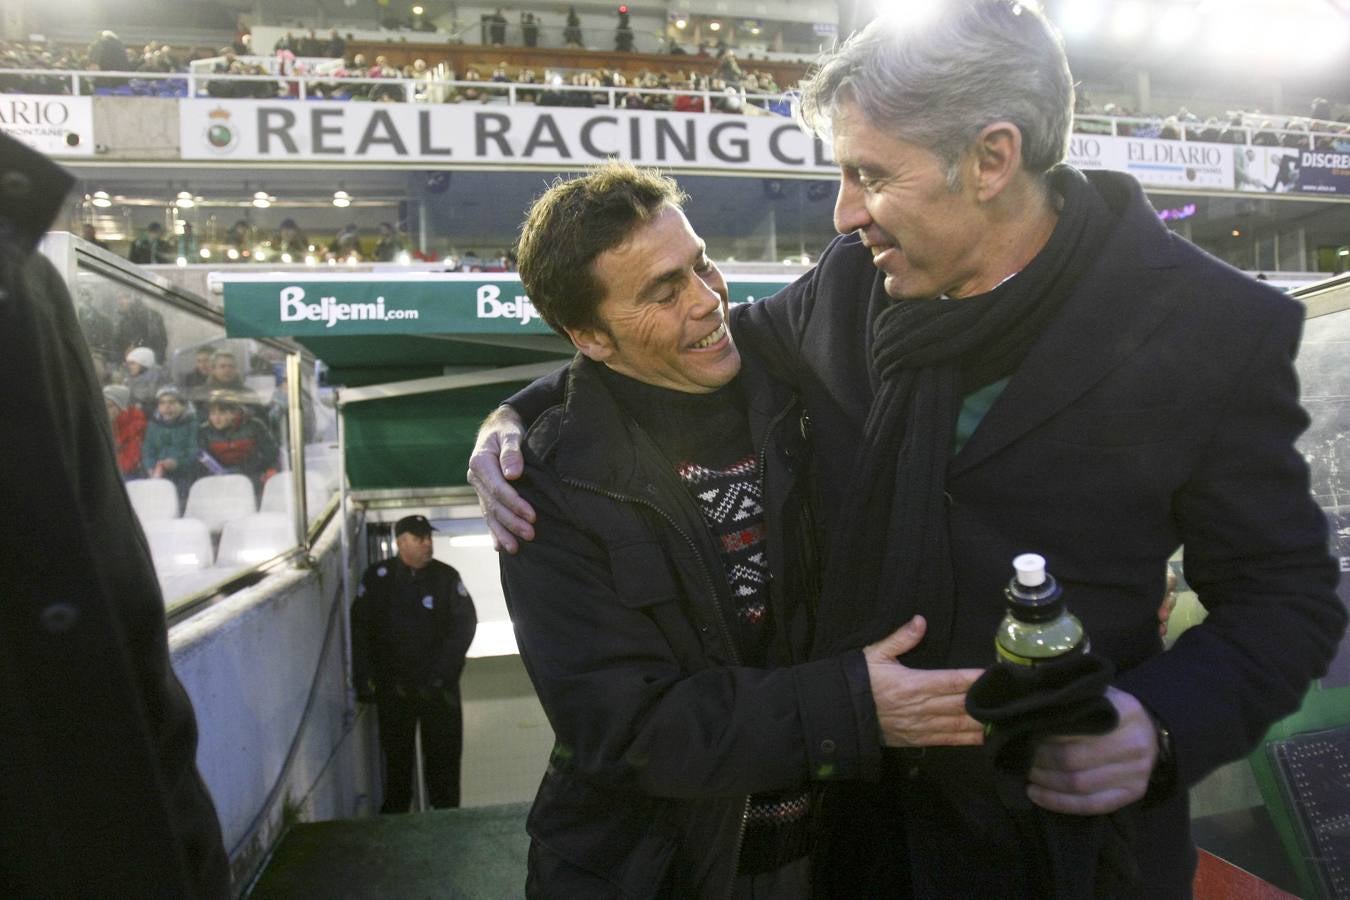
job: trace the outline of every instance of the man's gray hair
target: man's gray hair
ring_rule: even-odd
[[[1012,121],[1022,133],[1023,168],[1039,175],[1061,162],[1067,153],[1074,98],[1072,79],[1059,35],[1034,6],[1010,0],[949,0],[930,18],[910,24],[880,18],[823,57],[802,87],[800,115],[807,127],[822,135],[841,100],[855,104],[869,123],[938,155],[947,166],[949,186],[959,186],[958,160],[986,125],[999,121]]]

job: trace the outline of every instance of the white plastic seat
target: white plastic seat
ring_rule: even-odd
[[[173,481],[165,478],[146,478],[127,481],[126,488],[133,508],[142,523],[177,518],[179,514],[179,500],[176,486]]]
[[[247,389],[261,399],[263,403],[269,402],[277,386],[277,380],[274,375],[266,374],[257,374],[244,377],[244,382]]]
[[[292,507],[292,472],[284,471],[272,476],[264,485],[260,508],[260,512],[272,512],[290,514]],[[333,487],[326,483],[321,473],[306,471],[306,496],[307,512],[310,519],[316,518],[326,505],[333,491]]]
[[[239,474],[204,476],[192,484],[186,504],[185,516],[202,520],[213,534],[220,532],[226,522],[253,514],[258,511],[252,481],[246,476]]]
[[[213,561],[212,544],[207,524],[195,518],[149,520],[141,523],[149,544],[157,575],[162,579],[198,571],[210,567]]]
[[[226,523],[222,532],[216,562],[218,568],[252,566],[272,558],[296,545],[296,539],[290,517],[284,513],[263,512],[246,516]]]

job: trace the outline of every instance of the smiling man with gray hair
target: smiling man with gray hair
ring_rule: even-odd
[[[1273,722],[1295,710],[1311,680],[1325,671],[1346,625],[1322,514],[1309,496],[1307,466],[1293,444],[1306,425],[1293,366],[1303,320],[1299,305],[1169,233],[1131,177],[1064,166],[1073,100],[1072,81],[1058,36],[1035,8],[1008,0],[952,0],[925,20],[876,22],[826,57],[803,89],[803,118],[830,136],[841,177],[835,212],[836,238],[810,272],[775,297],[731,311],[736,344],[797,388],[811,417],[815,482],[827,541],[812,658],[869,644],[916,615],[927,625],[922,642],[898,659],[915,676],[989,665],[1012,557],[1029,550],[1045,555],[1098,654],[1116,667],[1107,696],[1119,721],[1104,735],[1049,735],[1037,744],[1025,780],[1026,812],[1001,803],[988,753],[950,739],[964,724],[942,719],[904,730],[879,722],[886,751],[880,784],[834,784],[825,802],[816,891],[837,897],[1187,896],[1195,865],[1185,790],[1218,766],[1250,752]],[[502,545],[533,537],[532,513],[494,472],[497,458],[509,477],[519,471],[518,437],[505,413],[492,419],[471,465]],[[1155,618],[1168,558],[1184,545],[1186,577],[1208,614],[1164,653]],[[1110,816],[1098,845],[1066,859],[1041,826],[1067,817]],[[511,403],[532,419],[539,404],[528,392]]]

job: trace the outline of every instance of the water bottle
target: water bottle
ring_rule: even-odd
[[[1032,666],[1072,654],[1087,653],[1089,641],[1079,620],[1065,609],[1062,589],[1047,571],[1044,558],[1038,554],[1028,553],[1017,556],[1013,561],[1015,573],[1005,592],[1007,611],[996,633],[995,642],[998,660],[1018,665]]]

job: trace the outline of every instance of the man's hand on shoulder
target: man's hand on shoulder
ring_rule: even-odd
[[[874,703],[885,747],[977,745],[983,743],[983,727],[965,712],[965,695],[970,686],[983,672],[979,669],[926,670],[906,667],[896,659],[919,645],[926,630],[926,621],[920,616],[916,616],[889,636],[864,648]]]
[[[484,518],[492,534],[495,548],[513,554],[519,549],[518,540],[533,540],[535,511],[508,482],[523,474],[524,464],[521,448],[524,432],[520,418],[510,406],[500,406],[490,414],[479,429],[474,449],[470,457],[467,479],[476,492]]]
[[[1041,808],[1066,814],[1097,815],[1110,813],[1142,798],[1147,791],[1158,754],[1158,732],[1152,717],[1133,695],[1113,687],[1107,689],[1107,696],[1116,708],[1119,718],[1116,728],[1104,735],[1049,738],[1038,745],[1029,774],[1028,797]]]

